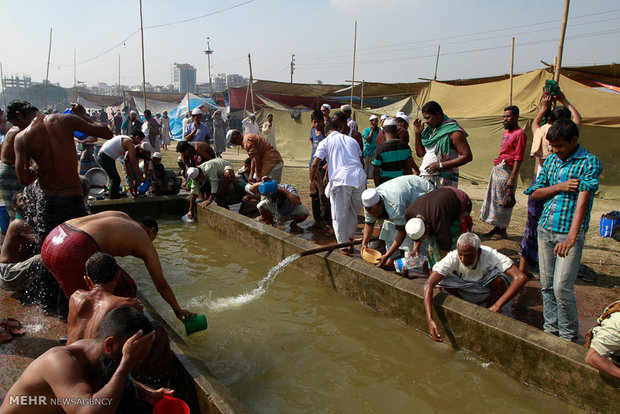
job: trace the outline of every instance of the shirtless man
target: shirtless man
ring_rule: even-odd
[[[19,126],[15,125],[7,131],[2,147],[0,166],[0,189],[11,220],[15,218],[15,211],[11,206],[13,196],[23,189],[23,186],[18,179],[15,169],[15,158],[14,143],[15,137],[21,130]],[[28,123],[36,116],[37,108],[32,107],[33,110],[24,117]],[[14,107],[9,106],[9,110]]]
[[[39,243],[39,238],[31,227],[24,219],[22,215],[22,192],[15,194],[13,202],[13,207],[16,212],[16,217],[10,224],[2,244],[2,248],[0,252],[0,288],[14,292],[22,292],[28,289],[34,280],[38,277],[41,264],[41,259],[40,255],[33,255]]]
[[[122,270],[112,256],[105,253],[97,252],[91,256],[86,263],[86,274],[84,278],[89,290],[77,290],[71,297],[69,302],[68,333],[67,346],[81,339],[92,339],[97,337],[103,318],[114,309],[127,306],[134,308],[143,314],[143,307],[140,301],[135,298],[116,296],[114,292],[119,281]],[[147,358],[132,371],[133,378],[147,381],[151,384],[158,380],[164,384],[172,369],[173,359],[166,330],[158,324],[152,324],[155,331],[155,340]]]
[[[169,303],[179,320],[194,313],[180,307],[173,291],[166,281],[157,252],[152,242],[156,238],[158,230],[157,222],[151,218],[144,217],[136,222],[126,214],[118,211],[107,211],[70,220],[52,230],[43,243],[41,254],[43,262],[56,278],[68,298],[77,290],[87,288],[83,277],[85,273],[85,264],[92,254],[98,251],[121,257],[130,255],[143,260],[156,288],[164,300]]]
[[[112,131],[104,124],[93,121],[86,113],[84,107],[78,104],[71,104],[74,114],[43,114],[30,104],[24,101],[12,101],[8,107],[8,119],[21,129],[14,140],[15,156],[15,166],[18,179],[25,186],[30,184],[38,178],[39,185],[43,194],[39,201],[38,211],[39,215],[38,225],[41,238],[45,237],[55,226],[69,219],[86,215],[77,168],[77,159],[74,143],[73,131],[78,131],[91,136],[107,139],[112,138]]]
[[[69,346],[52,348],[31,363],[8,392],[0,409],[0,414],[27,413],[37,412],[46,413],[79,413],[84,412],[115,413],[119,407],[131,409],[136,402],[129,392],[125,392],[130,373],[147,355],[155,338],[155,334],[148,319],[133,308],[124,307],[113,310],[103,320],[97,338],[78,341]],[[166,395],[171,395],[174,391],[164,388],[154,390],[134,381],[133,385],[139,398],[154,404]],[[66,404],[55,404],[53,399],[67,399]],[[83,404],[70,403],[79,399]]]
[[[181,141],[177,144],[176,151],[181,154],[181,156],[186,165],[186,168],[195,167],[209,160],[216,158],[216,155],[211,145],[207,142],[191,142]],[[202,160],[196,160],[199,156]]]

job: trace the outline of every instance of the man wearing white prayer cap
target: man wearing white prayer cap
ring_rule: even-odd
[[[188,142],[206,142],[210,140],[210,130],[207,125],[202,122],[203,113],[200,108],[194,108],[191,113],[192,122],[186,124],[184,131],[184,140]]]
[[[251,134],[260,135],[260,130],[259,126],[256,122],[256,114],[254,113],[250,113],[250,115],[242,120],[242,125],[244,134]]]
[[[372,233],[377,220],[384,220],[379,238],[385,241],[387,252],[380,259],[376,267],[393,266],[393,261],[400,256],[399,249],[404,250],[406,255],[411,249],[411,240],[406,240],[405,222],[405,209],[420,197],[434,189],[433,185],[426,180],[414,175],[407,175],[394,178],[375,188],[366,190],[362,195],[362,202],[364,206],[365,220],[362,249],[367,248]]]
[[[358,126],[355,120],[352,119],[352,107],[348,104],[346,104],[341,106],[340,110],[346,114],[347,118],[347,124],[351,130],[356,131],[358,131]]]
[[[323,114],[324,120],[324,125],[326,125],[331,122],[332,122],[332,118],[328,115],[330,115],[331,108],[332,109],[330,105],[326,103],[323,103],[320,109]]]

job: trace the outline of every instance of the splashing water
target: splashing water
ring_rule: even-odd
[[[300,257],[300,254],[296,253],[287,257],[271,269],[269,271],[266,277],[259,281],[258,287],[249,292],[244,293],[233,297],[219,298],[207,304],[210,311],[217,312],[227,309],[240,307],[254,300],[264,294],[268,287],[278,274],[282,272],[289,264]]]

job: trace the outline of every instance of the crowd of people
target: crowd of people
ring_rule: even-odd
[[[256,215],[258,220],[270,225],[290,221],[290,230],[298,233],[310,214],[295,187],[283,181],[284,161],[277,148],[272,114],[259,129],[254,113],[243,120],[243,131],[229,129],[219,113],[213,113],[213,131],[203,123],[203,110],[194,108],[177,145],[179,172],[164,169],[160,148],[167,149],[170,137],[168,117],[145,110],[143,122],[135,111],[114,113],[111,120],[89,116],[81,105],[73,104],[69,114],[44,114],[26,101],[12,101],[7,108],[7,120],[13,125],[7,132],[1,151],[0,188],[11,219],[0,253],[0,288],[14,292],[15,297],[40,302],[42,311],[68,321],[67,347],[50,350],[32,363],[9,392],[9,396],[35,392],[52,397],[74,396],[76,387],[85,395],[109,398],[115,408],[128,395],[153,403],[171,392],[165,375],[171,356],[165,331],[144,318],[133,278],[116,263],[114,256],[132,256],[142,259],[156,289],[180,320],[194,314],[180,305],[166,280],[154,243],[159,228],[150,216],[135,220],[116,210],[89,215],[87,202],[90,182],[79,175],[75,139],[82,145],[93,144],[91,137],[105,140],[95,160],[111,179],[110,198],[120,198],[121,181],[115,160],[122,159],[131,193],[148,180],[155,195],[176,194],[183,182],[190,194],[189,220],[195,217],[197,206],[241,204],[240,213]],[[473,160],[467,132],[433,100],[421,106],[422,119],[413,120],[413,148],[422,164],[416,165],[410,145],[410,118],[400,111],[393,117],[372,115],[361,133],[348,104],[333,112],[327,103],[311,114],[309,184],[314,228],[332,229],[338,244],[353,241],[360,211],[364,215],[361,255],[368,250],[375,230],[384,246],[375,266],[396,271],[395,263],[403,258],[408,265],[398,271],[408,278],[418,267],[429,275],[424,285],[424,302],[429,332],[434,340],[443,341],[431,310],[433,293],[437,288],[498,313],[521,290],[537,265],[540,273],[545,331],[570,341],[580,342],[574,285],[602,167],[600,161],[579,144],[580,115],[560,91],[556,96],[544,94],[541,110],[532,127],[534,137],[530,155],[537,159],[535,176],[525,193],[530,196],[526,229],[521,246],[519,265],[498,251],[482,244],[480,236],[472,232],[472,201],[459,187],[459,168]],[[527,145],[527,134],[518,126],[519,107],[509,106],[504,109],[504,131],[479,217],[494,228],[482,237],[506,237],[515,199],[517,178]],[[620,379],[618,368],[609,358],[620,351],[617,303],[606,311],[588,337],[588,363]],[[238,173],[222,155],[228,145],[241,146],[249,156]],[[0,339],[20,328],[0,323]],[[94,152],[82,153],[86,170],[93,165]],[[353,244],[339,251],[351,256]],[[134,392],[122,392],[128,383]]]

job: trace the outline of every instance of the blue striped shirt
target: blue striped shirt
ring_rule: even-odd
[[[602,165],[598,158],[579,145],[574,154],[564,161],[553,154],[546,159],[534,185],[523,192],[527,195],[531,195],[536,189],[548,187],[564,182],[570,179],[579,179],[578,192],[568,192],[562,191],[545,200],[543,211],[539,220],[539,225],[548,230],[560,233],[568,233],[570,229],[577,203],[579,192],[588,191],[591,195],[585,217],[579,230],[587,232],[589,224],[594,195],[598,188]]]

